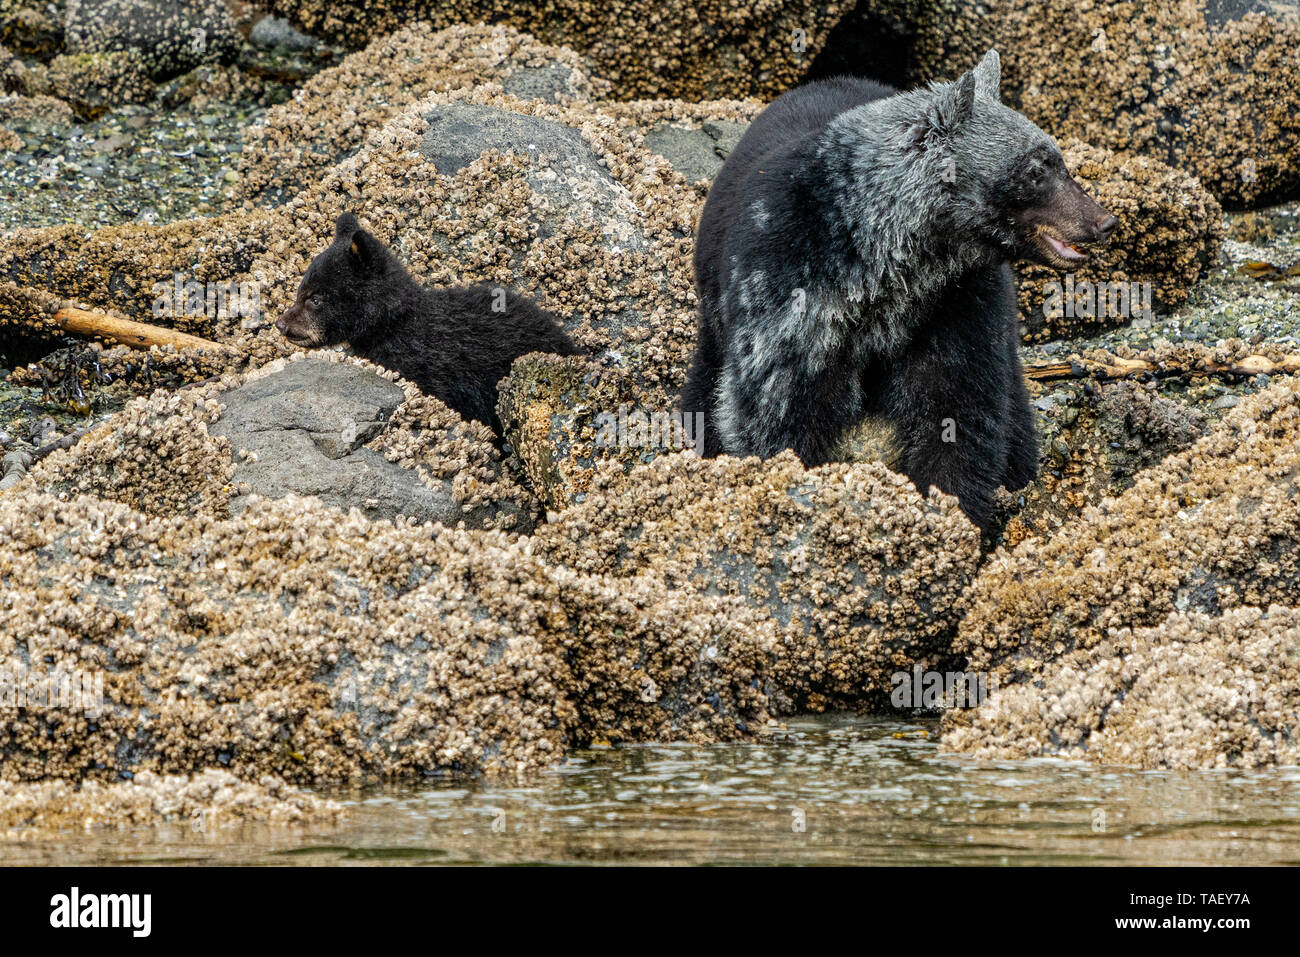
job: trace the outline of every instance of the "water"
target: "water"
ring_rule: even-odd
[[[988,763],[940,754],[934,741],[936,723],[830,716],[792,720],[788,732],[771,743],[709,746],[645,745],[572,752],[566,764],[522,785],[432,783],[331,794],[350,803],[350,818],[336,827],[296,829],[249,825],[198,833],[185,826],[99,831],[43,840],[10,838],[0,843],[0,863],[252,863],[273,865],[526,863],[995,864],[1300,864],[1300,768],[1262,771],[1140,772],[1051,760]]]

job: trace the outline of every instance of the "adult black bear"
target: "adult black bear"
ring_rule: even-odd
[[[276,328],[295,345],[312,348],[347,342],[354,353],[402,375],[426,393],[437,397],[465,418],[483,422],[500,435],[501,429],[496,413],[497,383],[509,373],[513,359],[533,351],[569,355],[581,352],[568,338],[553,315],[511,289],[486,284],[429,289],[417,284],[394,254],[383,243],[361,228],[354,214],[345,212],[337,219],[334,243],[313,259],[299,287],[295,302],[276,323]]]
[[[694,259],[701,320],[695,356],[682,399],[683,411],[705,413],[705,453],[770,456],[789,447],[810,467],[827,461],[844,430],[871,414],[893,425],[900,453],[898,465],[923,492],[932,485],[957,496],[970,519],[985,527],[996,487],[1021,488],[1037,474],[1037,443],[1019,358],[1016,299],[1009,263],[1020,258],[1067,269],[1087,259],[1075,246],[1105,240],[1118,222],[1068,175],[1056,143],[1028,119],[998,101],[999,57],[991,50],[977,67],[953,82],[905,93],[867,79],[839,78],[798,88],[777,99],[756,119],[720,170],[702,214]]]

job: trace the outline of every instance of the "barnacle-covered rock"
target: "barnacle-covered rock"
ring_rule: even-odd
[[[9,779],[113,780],[126,772],[184,773],[221,765],[247,781],[269,774],[301,782],[443,773],[519,773],[554,763],[567,745],[595,740],[657,739],[724,740],[751,736],[768,722],[768,671],[778,650],[770,627],[733,599],[673,593],[654,579],[615,580],[548,567],[532,554],[528,541],[497,532],[441,531],[402,522],[375,522],[298,497],[253,501],[233,520],[186,514],[150,518],[123,505],[84,496],[64,502],[25,486],[0,497],[0,659],[24,671],[23,687],[38,694],[49,674],[95,675],[103,691],[69,701],[36,697],[0,726],[0,775]]]
[[[68,103],[81,119],[94,119],[113,107],[124,104],[148,102],[153,96],[156,88],[149,78],[144,59],[133,50],[66,55],[57,56],[41,71],[29,71],[36,75],[28,78],[24,85],[28,93],[47,93]]]
[[[720,0],[665,3],[661,0],[624,0],[595,4],[587,0],[560,0],[545,4],[506,0],[270,0],[269,9],[292,20],[313,35],[358,47],[414,19],[427,20],[439,28],[461,23],[504,22],[550,43],[564,44],[589,56],[621,97],[672,96],[695,100],[707,97],[756,95],[770,97],[797,83],[833,25],[852,4],[838,1],[780,0],[758,4],[741,4]]]
[[[221,411],[216,401],[196,390],[169,392],[159,390],[150,397],[135,399],[122,411],[81,438],[73,447],[52,452],[30,471],[26,482],[66,499],[87,493],[121,503],[145,513],[162,515],[183,514],[225,515],[228,511],[229,487],[234,471],[228,443],[209,431]]]
[[[222,0],[68,0],[64,22],[67,49],[74,53],[104,53],[129,50],[141,55],[154,79],[163,79],[178,75],[199,64],[230,60],[238,50],[239,40],[229,8]]]
[[[961,596],[978,563],[979,533],[957,508],[955,499],[937,492],[922,498],[908,479],[877,464],[829,465],[806,471],[788,451],[767,461],[727,457],[705,460],[688,453],[662,455],[625,476],[616,462],[601,463],[585,499],[538,529],[534,539],[549,559],[583,572],[624,576],[648,574],[675,589],[734,596],[775,621],[785,649],[777,670],[777,684],[795,705],[819,709],[832,705],[871,703],[889,688],[892,675],[915,664],[943,661],[962,607]]]
[[[290,787],[282,779],[269,775],[256,782],[243,781],[225,769],[208,769],[192,775],[160,775],[144,770],[130,780],[107,784],[90,779],[78,787],[64,780],[30,782],[0,781],[0,827],[14,834],[30,830],[85,830],[97,827],[137,827],[179,823],[189,829],[206,831],[257,821],[276,825],[334,823],[346,814],[342,804]]]
[[[235,463],[233,479],[239,489],[230,506],[237,513],[251,496],[314,495],[326,503],[344,508],[357,506],[370,518],[406,518],[451,526],[527,528],[532,525],[528,497],[503,474],[487,429],[458,429],[460,417],[413,389],[409,393],[378,369],[360,362],[308,360],[285,363],[281,360],[248,375],[242,383],[220,393],[221,417],[210,427],[213,434],[228,441]],[[419,428],[431,447],[429,459],[399,464],[383,452],[401,442],[389,433]],[[393,429],[395,413],[410,400],[429,418],[404,412],[397,429]],[[435,471],[428,467],[440,453],[453,459]],[[458,456],[439,444],[469,446]]]
[[[1112,629],[1103,643],[1071,652],[1048,664],[1038,682],[1014,684],[996,691],[962,722],[952,721],[943,738],[943,747],[988,759],[1056,756],[1150,769],[1289,766],[1300,763],[1300,608],[1275,605],[1265,609],[1241,605],[1218,615],[1201,612],[1175,612],[1156,626]]]
[[[594,94],[607,93],[607,84],[592,80],[581,56],[566,48],[546,45],[507,26],[458,25],[436,32],[427,22],[415,22],[378,39],[333,67],[318,73],[299,88],[292,99],[269,110],[264,119],[246,132],[239,162],[240,189],[248,198],[282,200],[309,186],[328,169],[357,151],[366,138],[400,111],[434,92],[491,84],[522,100],[539,99],[554,103],[590,100]]]
[[[0,42],[23,55],[44,58],[51,56],[61,48],[64,35],[62,12],[56,4],[39,2],[35,0],[0,0]]]
[[[623,371],[589,359],[532,354],[515,360],[510,376],[503,381],[497,408],[515,465],[547,508],[557,510],[584,499],[594,480],[594,470],[599,462],[617,461],[625,471],[661,453],[693,449],[702,454],[703,423],[687,419],[658,393],[642,389],[634,378]]]
[[[220,518],[241,511],[253,496],[311,495],[340,508],[356,507],[372,519],[395,519],[527,531],[537,510],[532,496],[508,475],[486,427],[467,422],[393,373],[336,353],[317,353],[315,357],[276,361],[243,376],[231,376],[200,388],[158,393],[135,400],[68,450],[52,453],[31,471],[30,482],[61,495],[94,494],[154,515],[196,512]]]
[[[1031,535],[1046,536],[1076,520],[1085,507],[1128,489],[1139,472],[1188,447],[1207,430],[1207,415],[1196,405],[1160,395],[1153,385],[1124,381],[1095,386],[1078,381],[1067,383],[1033,401],[1040,439],[1040,469],[1037,478],[1025,489],[1015,491],[1015,513],[1004,529],[1002,542],[1013,545]]]
[[[1238,606],[1300,605],[1300,394],[1292,377],[1241,401],[1209,433],[1187,449],[1140,473],[1130,489],[1084,510],[1082,517],[1045,541],[1031,538],[1008,552],[997,553],[984,566],[970,593],[970,605],[953,646],[978,670],[995,670],[1006,683],[1040,680],[1056,659],[1073,651],[1092,649],[1110,640],[1119,629],[1155,626],[1177,611],[1217,615]]]

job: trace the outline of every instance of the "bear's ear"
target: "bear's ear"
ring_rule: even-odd
[[[923,115],[911,125],[906,136],[906,143],[913,148],[923,148],[933,137],[941,138],[957,131],[972,116],[975,92],[975,75],[969,71],[954,82],[933,85],[930,89],[931,97],[925,107]]]
[[[360,229],[359,223],[357,217],[351,212],[345,212],[340,215],[336,221],[336,229],[335,240],[348,239]]]
[[[379,241],[365,230],[358,226],[351,234],[348,250],[350,257],[354,264],[363,269],[371,269],[379,261],[383,253],[383,246]]]
[[[975,95],[1000,102],[999,88],[1000,84],[1000,59],[996,49],[990,49],[973,71],[975,82]]]
[[[943,132],[954,132],[972,116],[974,103],[976,80],[974,72],[968,72],[941,90],[937,102],[938,119]]]

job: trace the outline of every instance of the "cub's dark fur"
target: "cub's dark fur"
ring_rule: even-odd
[[[397,372],[465,417],[482,422],[501,435],[496,411],[497,383],[508,374],[513,359],[533,351],[569,355],[579,352],[557,323],[556,317],[513,290],[486,284],[429,289],[417,284],[391,250],[361,227],[353,213],[344,213],[337,221],[334,242],[312,261],[301,283],[295,302],[277,322],[277,329],[297,346],[318,347],[347,342],[357,355]]]
[[[976,69],[953,82],[906,93],[868,80],[840,77],[783,94],[759,116],[726,160],[702,212],[695,257],[700,322],[696,353],[682,400],[683,411],[705,413],[706,453],[770,456],[789,447],[810,467],[826,462],[844,430],[868,416],[884,417],[894,428],[900,455],[898,465],[923,492],[931,485],[958,496],[971,520],[985,526],[996,487],[1022,488],[1037,472],[1037,443],[1019,356],[1016,298],[1009,262],[1024,258],[1066,269],[1088,258],[1074,246],[1100,241],[1117,223],[1069,177],[1056,143],[1026,118],[998,101],[999,57],[991,50]]]

